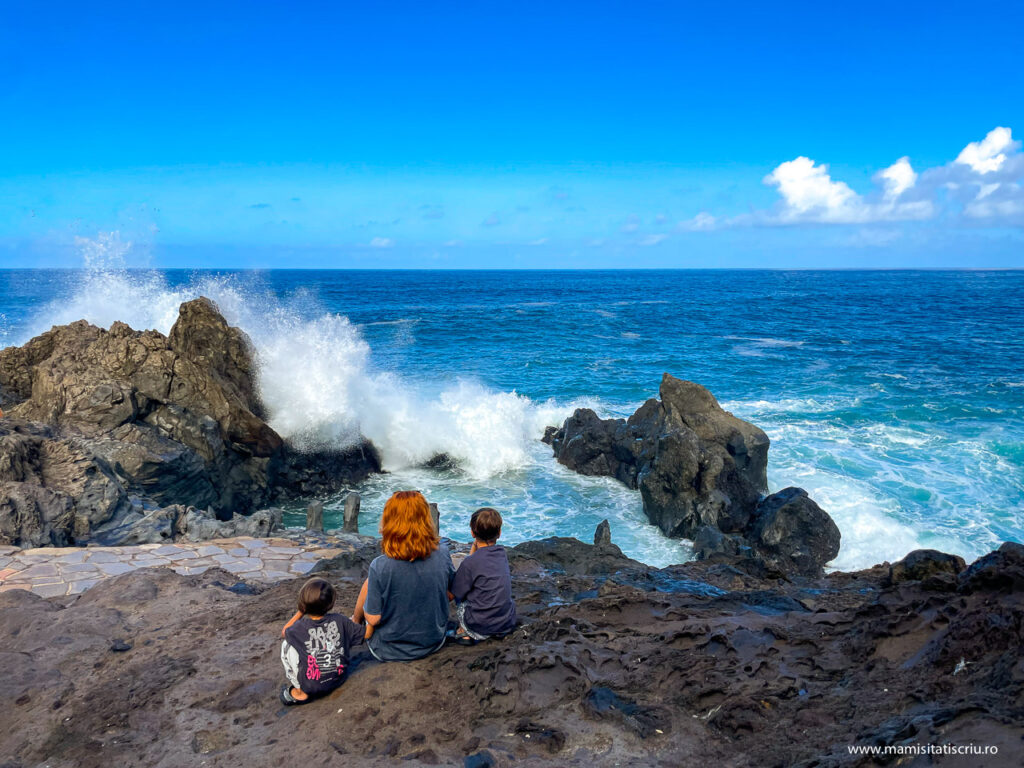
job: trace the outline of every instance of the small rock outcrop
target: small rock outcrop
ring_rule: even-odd
[[[668,536],[691,538],[701,525],[712,525],[727,533],[744,529],[760,498],[767,492],[766,468],[769,440],[763,431],[723,410],[710,392],[699,384],[674,378],[666,372],[660,385],[661,400],[648,400],[628,419],[600,419],[591,409],[578,409],[558,430],[549,430],[545,437],[560,463],[582,474],[613,476],[629,487],[640,490],[647,517]]]
[[[321,493],[379,470],[379,457],[369,444],[316,456],[294,452],[264,420],[263,407],[256,393],[255,365],[251,344],[244,332],[229,325],[211,301],[201,298],[184,303],[168,336],[155,331],[137,331],[118,321],[107,331],[82,321],[54,328],[21,346],[0,350],[0,402],[6,417],[0,421],[0,543],[33,546],[84,543],[94,534],[128,529],[158,508],[180,506],[209,510],[221,521],[262,508],[280,496]]]
[[[768,496],[759,503],[745,534],[760,556],[782,572],[813,576],[820,573],[823,565],[837,557],[840,547],[840,531],[830,516],[813,501],[803,489],[790,487]]]
[[[639,489],[646,517],[668,536],[694,539],[697,558],[759,556],[768,567],[785,573],[816,574],[839,553],[839,532],[831,518],[800,489],[790,488],[766,498],[769,439],[761,429],[726,412],[707,389],[693,382],[681,380],[665,373],[660,386],[660,400],[649,399],[629,419],[602,419],[590,409],[579,409],[559,428],[549,427],[543,436],[560,463],[582,474],[614,477],[630,488]]]

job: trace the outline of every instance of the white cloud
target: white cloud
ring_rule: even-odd
[[[1014,141],[1010,128],[996,127],[980,141],[968,143],[954,160],[944,165],[915,171],[908,157],[902,157],[873,176],[876,188],[860,195],[844,181],[832,178],[827,165],[803,156],[782,163],[763,179],[764,183],[777,189],[781,199],[773,209],[755,211],[730,217],[716,217],[706,210],[678,224],[677,229],[687,231],[706,231],[732,227],[806,224],[871,224],[932,219],[942,213],[948,220],[984,220],[987,225],[1024,226],[1024,158],[1020,141]]]
[[[982,141],[969,143],[960,153],[954,163],[967,165],[977,173],[985,174],[1001,170],[1007,159],[1007,151],[1014,151],[1019,149],[1021,143],[1013,141],[1010,128],[998,127],[988,133]]]
[[[765,184],[778,187],[784,202],[780,216],[783,220],[794,221],[804,219],[820,221],[846,222],[859,220],[856,211],[859,196],[844,182],[833,181],[828,173],[826,164],[818,165],[809,158],[802,156],[783,163],[763,179]]]
[[[685,231],[708,231],[714,229],[718,223],[716,217],[705,211],[701,211],[691,219],[679,223],[678,228]]]
[[[881,183],[884,188],[884,197],[888,200],[894,200],[913,187],[917,180],[917,173],[913,170],[908,157],[904,156],[892,165],[878,173],[875,178],[876,182]]]
[[[378,237],[374,237],[369,241],[369,246],[373,248],[378,248],[382,249],[387,248],[391,248],[394,244],[394,240],[390,238]]]
[[[659,244],[668,238],[668,235],[664,234],[650,234],[645,236],[638,241],[638,245],[643,246],[654,246]]]

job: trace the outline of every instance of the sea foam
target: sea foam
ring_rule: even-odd
[[[471,477],[483,478],[533,462],[527,449],[543,432],[545,425],[562,422],[582,401],[537,403],[515,392],[496,392],[472,380],[459,380],[428,395],[395,373],[375,369],[361,330],[342,315],[313,309],[310,296],[297,296],[284,302],[254,279],[235,276],[195,276],[184,285],[171,286],[163,273],[112,268],[105,264],[76,274],[65,295],[44,307],[30,327],[30,337],[52,326],[83,319],[104,328],[119,320],[136,329],[154,329],[167,334],[177,318],[180,303],[205,295],[216,303],[228,322],[245,330],[254,344],[258,366],[258,386],[271,426],[301,449],[351,446],[366,436],[381,452],[384,469],[393,471],[419,465],[443,453]]]

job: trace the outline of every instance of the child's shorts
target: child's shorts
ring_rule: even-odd
[[[480,641],[489,639],[490,635],[485,635],[475,632],[467,627],[465,620],[466,603],[464,602],[458,604],[456,610],[460,631],[472,639]]]

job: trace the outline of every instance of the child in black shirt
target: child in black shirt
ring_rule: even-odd
[[[281,702],[287,705],[301,704],[332,691],[342,683],[351,648],[364,642],[365,629],[346,616],[329,612],[335,603],[335,590],[325,579],[313,578],[306,582],[300,591],[297,612],[282,630],[281,657],[289,684],[283,687],[280,694]]]

